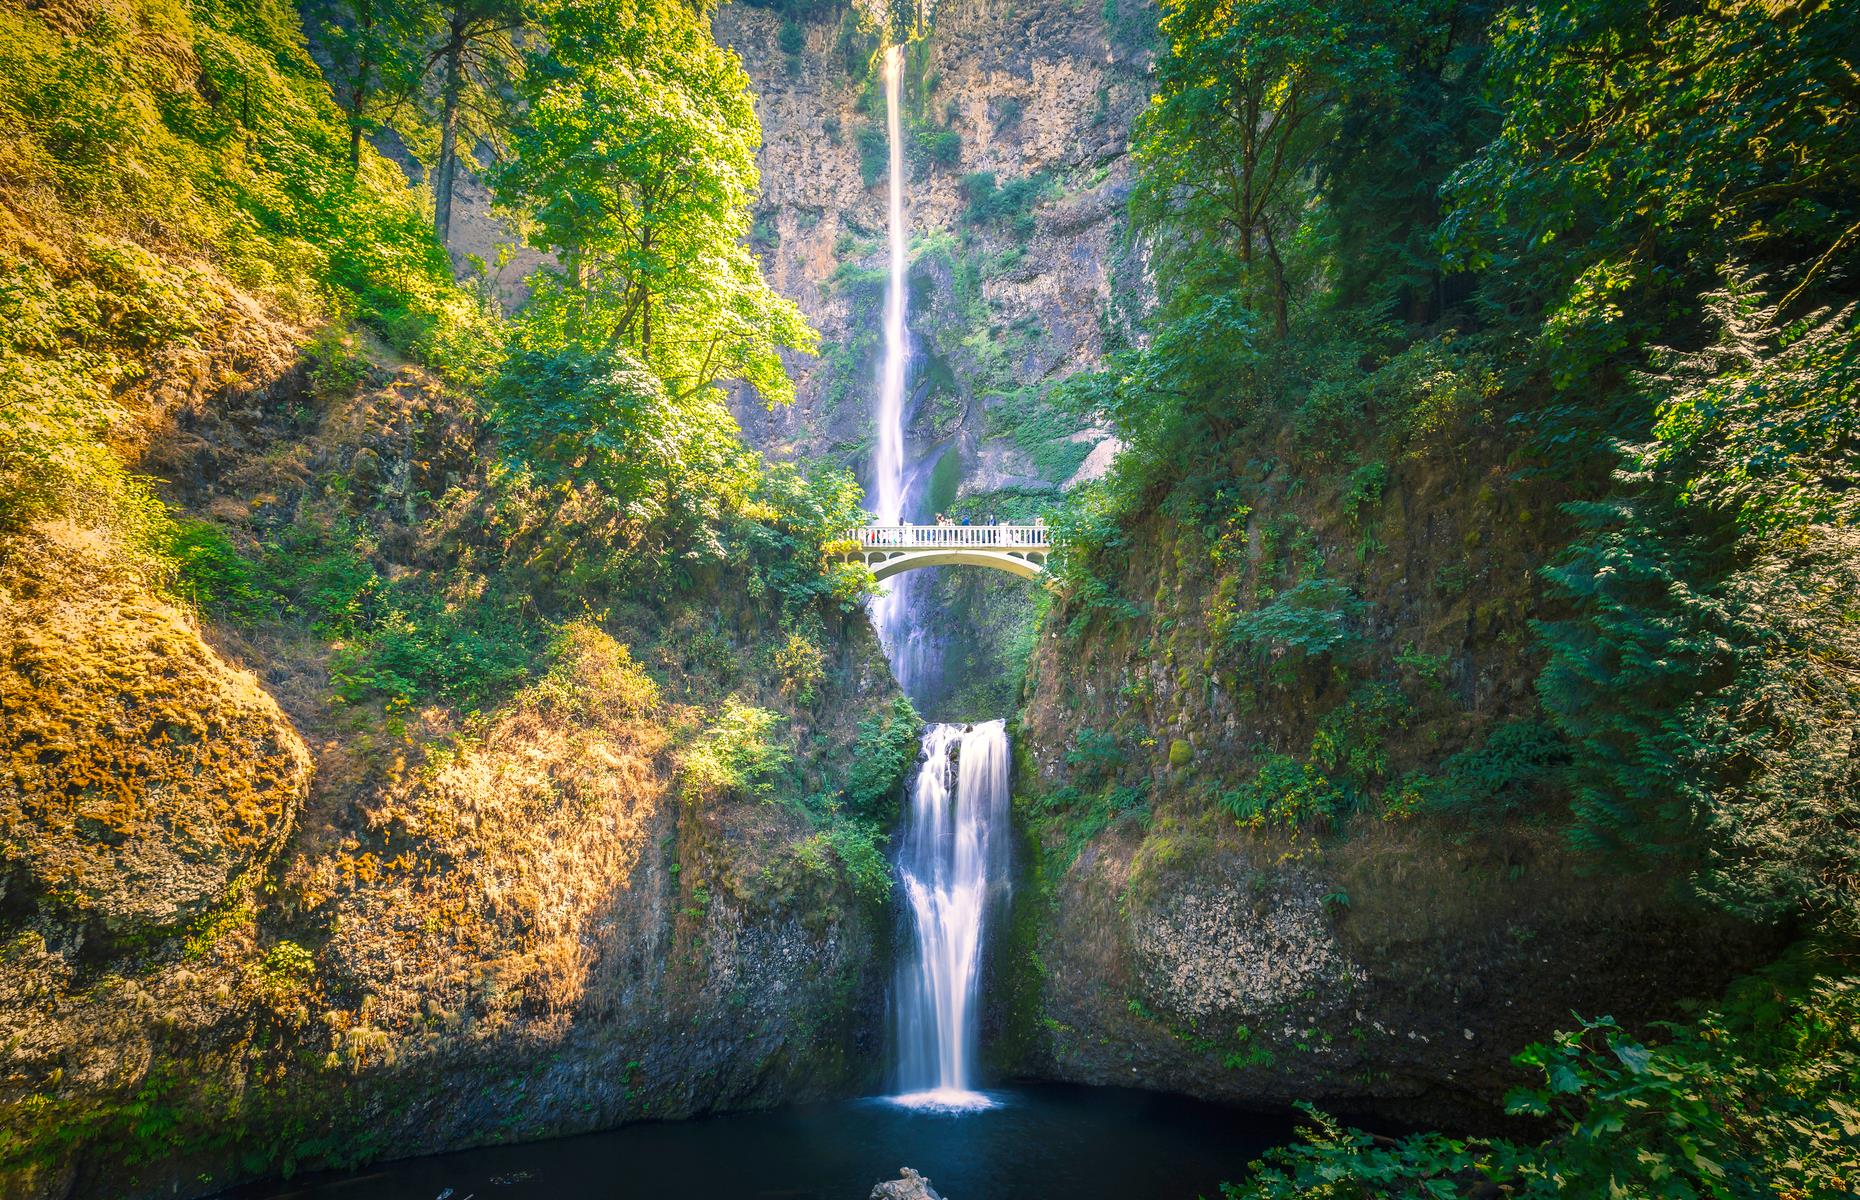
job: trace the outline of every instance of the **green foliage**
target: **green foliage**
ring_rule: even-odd
[[[725,700],[712,721],[683,753],[680,760],[681,792],[687,802],[695,803],[733,796],[766,800],[774,795],[775,779],[790,766],[793,757],[787,748],[771,736],[781,720],[778,713],[748,705],[731,696]]]
[[[237,550],[221,527],[208,521],[189,520],[174,522],[164,556],[175,564],[176,574],[175,590],[192,603],[236,623],[249,624],[272,613],[271,599],[260,584],[258,571],[254,564]]]
[[[1404,729],[1413,707],[1399,688],[1389,683],[1369,682],[1356,687],[1343,703],[1330,710],[1319,721],[1311,743],[1311,759],[1334,776],[1360,791],[1381,780],[1388,770],[1386,744],[1389,736]]]
[[[302,6],[306,21],[315,23],[332,67],[331,81],[335,99],[348,118],[350,170],[359,169],[363,142],[393,119],[408,127],[431,56],[443,32],[434,6],[397,0],[312,0]]]
[[[737,439],[737,429],[719,395],[707,388],[674,397],[661,377],[621,350],[602,355],[571,344],[546,350],[519,349],[505,365],[490,390],[492,420],[512,469],[545,486],[592,487],[620,521],[636,526],[652,526],[679,541],[701,536],[700,526],[717,524],[727,510],[740,506],[754,478],[754,466]]]
[[[8,192],[18,203],[0,276],[0,527],[60,512],[103,521],[149,550],[165,537],[158,509],[141,483],[124,470],[111,439],[128,433],[158,354],[198,357],[224,351],[222,326],[241,289],[306,322],[333,313],[352,314],[398,348],[469,377],[497,341],[477,300],[452,282],[449,263],[398,168],[369,151],[354,172],[345,171],[346,124],[304,47],[295,12],[267,0],[236,11],[150,2],[67,35],[18,7],[0,14],[0,120],[10,132]]]
[[[1428,805],[1450,812],[1488,817],[1517,810],[1544,794],[1558,794],[1571,760],[1570,746],[1552,726],[1536,720],[1514,720],[1493,727],[1480,745],[1463,750],[1446,759],[1437,777],[1404,779],[1404,788],[1414,790]]]
[[[270,947],[257,965],[255,972],[260,985],[275,1001],[295,994],[306,988],[314,978],[316,966],[314,956],[307,949],[292,941],[281,939]]]
[[[873,713],[860,723],[844,792],[844,806],[853,815],[883,824],[894,819],[905,778],[918,756],[922,721],[908,699],[899,695],[888,708]]]
[[[1099,731],[1086,728],[1076,730],[1071,744],[1066,751],[1065,758],[1075,777],[1088,786],[1103,783],[1113,777],[1126,760],[1127,754],[1119,737],[1112,731]]]
[[[1150,816],[1147,783],[1129,785],[1119,785],[1088,791],[1067,785],[1028,799],[1016,799],[1025,806],[1030,829],[1037,838],[1057,842],[1049,868],[1060,873],[1068,870],[1086,844],[1106,830],[1123,823],[1146,824]]]
[[[855,132],[855,143],[859,156],[859,167],[862,182],[867,189],[874,187],[888,177],[889,167],[889,147],[888,136],[884,128],[877,124],[867,123],[859,126]]]
[[[914,162],[920,162],[946,168],[958,165],[961,155],[961,134],[955,129],[927,129],[914,130],[911,139],[911,154]]]
[[[1351,809],[1353,797],[1314,765],[1289,755],[1274,754],[1263,759],[1254,777],[1238,788],[1219,795],[1220,806],[1241,825],[1258,828],[1273,826],[1295,829],[1311,823],[1331,823]]]
[[[1775,306],[1758,303],[1741,282],[1711,297],[1723,332],[1710,351],[1676,358],[1668,375],[1647,381],[1667,394],[1655,441],[1632,452],[1620,499],[1574,507],[1586,531],[1546,573],[1576,607],[1578,617],[1540,629],[1551,656],[1538,684],[1546,708],[1575,749],[1577,835],[1582,845],[1625,861],[1678,856],[1697,866],[1699,886],[1734,909],[1759,915],[1802,910],[1850,926],[1860,917],[1852,899],[1860,852],[1849,818],[1860,784],[1852,743],[1860,708],[1860,641],[1853,600],[1860,577],[1854,501],[1838,464],[1853,454],[1852,403],[1860,373],[1851,310],[1778,329]]]
[[[811,871],[827,871],[829,854],[844,872],[856,895],[869,903],[882,903],[890,897],[893,886],[892,867],[885,853],[888,837],[877,822],[858,820],[840,820],[823,831],[812,834],[795,845],[794,850],[798,860]]]
[[[1345,660],[1364,649],[1364,637],[1357,628],[1368,607],[1349,587],[1325,578],[1312,578],[1290,586],[1261,608],[1235,615],[1225,630],[1230,645],[1265,660],[1294,664],[1326,656]]]
[[[1513,1092],[1507,1111],[1550,1123],[1555,1135],[1541,1143],[1421,1134],[1393,1142],[1344,1128],[1312,1109],[1304,1143],[1270,1153],[1247,1185],[1222,1188],[1228,1200],[1350,1200],[1370,1196],[1418,1200],[1465,1195],[1468,1186],[1485,1181],[1520,1199],[1616,1195],[1681,1200],[1756,1200],[1778,1196],[1831,1197],[1847,1194],[1860,1153],[1860,1112],[1848,1098],[1860,1078],[1860,985],[1840,975],[1805,982],[1780,973],[1754,978],[1736,990],[1727,1004],[1686,1028],[1668,1026],[1669,1042],[1652,1045],[1633,1039],[1610,1018],[1591,1020],[1521,1053],[1515,1061],[1541,1078],[1540,1084]]]
[[[785,18],[780,26],[777,44],[782,53],[792,59],[798,58],[805,47],[805,35],[802,26],[791,18]]]
[[[1343,103],[1388,88],[1399,58],[1375,22],[1374,6],[1328,0],[1170,0],[1162,21],[1162,36],[1172,51],[1156,61],[1156,97],[1140,119],[1135,150],[1140,170],[1134,212],[1141,223],[1165,235],[1163,255],[1168,268],[1194,270],[1211,253],[1223,259],[1219,269],[1249,306],[1269,315],[1278,338],[1285,338],[1299,263],[1293,254],[1309,185],[1308,168],[1334,136]]]
[[[999,183],[994,172],[984,171],[963,176],[962,185],[967,204],[963,214],[965,222],[978,227],[999,223],[1018,240],[1024,241],[1032,236],[1035,229],[1034,206],[1049,196],[1053,184],[1043,172],[1013,179],[1004,184]]]
[[[1860,194],[1852,47],[1860,42],[1860,12],[1839,2],[1660,7],[1623,0],[1558,0],[1525,9],[1494,25],[1494,84],[1504,103],[1498,133],[1452,177],[1445,231],[1461,264],[1488,274],[1489,303],[1539,314],[1527,331],[1559,389],[1588,389],[1599,367],[1634,358],[1675,305],[1690,310],[1734,254],[1762,269],[1789,263],[1795,288],[1809,286],[1853,248],[1853,197]]]
[[[1091,452],[1095,442],[1074,438],[1083,425],[1077,414],[1055,406],[1040,388],[1026,388],[1000,396],[987,411],[987,428],[991,435],[1011,438],[1016,447],[1031,461],[1040,477],[1055,484],[1067,484]]]
[[[794,395],[779,354],[784,349],[812,350],[817,339],[793,302],[769,289],[746,243],[754,198],[759,131],[740,61],[715,43],[703,19],[681,4],[604,0],[551,8],[545,31],[530,53],[508,157],[493,178],[500,200],[525,213],[532,242],[556,254],[562,268],[544,272],[525,321],[527,344],[547,351],[569,343],[599,356],[623,351],[662,379],[667,396],[677,403],[707,393],[722,379],[747,382],[772,406]]]
[[[861,487],[849,472],[819,469],[806,472],[792,464],[771,464],[762,471],[745,509],[745,518],[731,526],[730,541],[749,562],[751,595],[773,594],[789,615],[811,605],[824,604],[848,614],[877,589],[869,569],[860,563],[828,562],[826,556],[850,531],[866,523]]]
[[[1377,461],[1364,464],[1353,471],[1347,482],[1342,499],[1345,508],[1350,514],[1353,523],[1361,524],[1366,511],[1380,502],[1387,483],[1388,469],[1385,463]]]

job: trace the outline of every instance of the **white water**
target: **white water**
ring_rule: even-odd
[[[927,728],[920,771],[910,790],[910,808],[896,865],[911,924],[912,950],[900,955],[894,989],[894,1028],[897,1050],[898,1105],[954,1111],[989,1107],[991,1102],[974,1088],[980,972],[986,916],[996,896],[1007,889],[1008,740],[1002,720],[968,727],[938,723]],[[903,58],[901,47],[888,47],[883,60],[889,143],[889,275],[884,313],[885,356],[879,373],[872,497],[873,516],[883,524],[905,520],[914,478],[904,455],[910,346],[906,320],[908,260],[900,106]],[[912,574],[898,577],[872,605],[872,615],[898,683],[911,699],[921,701],[924,684],[937,678],[936,652],[917,616]]]
[[[885,50],[884,71],[889,147],[888,224],[889,273],[884,312],[884,356],[879,372],[873,483],[873,513],[881,524],[899,523],[903,518],[906,498],[904,447],[906,387],[909,361],[909,345],[906,325],[908,246],[904,209],[904,173],[900,109],[902,48],[894,46]],[[925,668],[922,632],[913,616],[909,591],[901,576],[873,603],[872,616],[901,687],[910,694]]]
[[[909,817],[897,865],[914,935],[913,953],[900,958],[895,987],[899,1104],[946,1109],[987,1108],[989,1099],[974,1090],[982,949],[989,910],[1007,885],[1006,821],[1009,796],[1008,740],[1002,720],[969,726],[932,724],[924,737],[925,758],[911,789]]]

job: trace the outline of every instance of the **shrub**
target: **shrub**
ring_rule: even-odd
[[[262,588],[257,567],[234,547],[223,529],[209,521],[187,520],[174,523],[164,551],[175,567],[175,590],[194,605],[235,622],[245,625],[272,615],[275,599]]]
[[[773,795],[775,778],[793,761],[787,749],[769,736],[782,719],[774,712],[744,704],[733,697],[725,700],[716,717],[685,752],[680,765],[683,797],[692,803],[734,795],[765,800]]]
[[[898,695],[889,707],[877,711],[861,722],[851,755],[852,763],[844,792],[845,808],[856,816],[882,822],[895,818],[900,789],[918,754],[923,722],[908,699]]]
[[[993,223],[1003,223],[1021,241],[1033,235],[1036,225],[1031,209],[1048,193],[1049,181],[1043,174],[1030,175],[999,184],[993,171],[983,171],[964,176],[962,181],[964,193],[968,202],[963,215],[968,224],[979,227]]]
[[[1860,1076],[1860,981],[1836,975],[1804,985],[1784,977],[1787,968],[1749,980],[1692,1028],[1665,1026],[1671,1041],[1659,1046],[1631,1038],[1610,1018],[1591,1019],[1519,1054],[1514,1061],[1540,1077],[1540,1084],[1511,1093],[1508,1113],[1548,1122],[1557,1135],[1541,1143],[1422,1134],[1393,1141],[1344,1128],[1310,1108],[1304,1143],[1270,1152],[1246,1186],[1223,1185],[1227,1200],[1350,1200],[1367,1195],[1402,1200],[1470,1194],[1467,1185],[1485,1182],[1492,1193],[1523,1197],[1627,1196],[1682,1200],[1755,1200],[1775,1196],[1831,1197],[1851,1194],[1854,1166],[1860,1159],[1860,1112],[1849,1099]]]
[[[1227,639],[1231,646],[1247,651],[1262,659],[1288,659],[1295,662],[1325,656],[1346,659],[1361,651],[1365,639],[1354,627],[1367,612],[1367,606],[1349,587],[1328,579],[1316,578],[1302,581],[1280,593],[1271,603],[1257,610],[1236,615],[1228,626]]]
[[[1080,728],[1075,733],[1073,741],[1065,755],[1066,762],[1081,782],[1088,786],[1106,781],[1125,763],[1127,755],[1115,732]]]
[[[859,153],[860,176],[865,187],[870,188],[887,178],[889,171],[889,150],[888,137],[885,130],[876,125],[868,123],[860,126],[855,133],[855,144]]]
[[[929,163],[941,167],[951,167],[957,165],[961,156],[961,137],[959,132],[953,129],[920,131],[913,139],[913,157],[916,161]]]
[[[1290,755],[1274,754],[1262,761],[1254,778],[1240,788],[1221,794],[1219,804],[1237,823],[1254,828],[1277,826],[1295,829],[1308,823],[1333,821],[1351,808],[1352,796],[1315,767]]]

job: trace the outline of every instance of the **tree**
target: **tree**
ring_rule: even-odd
[[[1279,339],[1288,332],[1290,287],[1285,250],[1310,204],[1310,169],[1332,135],[1343,100],[1355,89],[1372,86],[1391,69],[1392,52],[1368,37],[1365,19],[1354,5],[1305,0],[1170,0],[1161,27],[1171,51],[1158,62],[1156,96],[1138,124],[1136,153],[1141,172],[1134,210],[1140,224],[1174,234],[1190,252],[1210,250],[1237,258],[1242,286],[1263,299]]]
[[[1781,298],[1792,316],[1831,299],[1814,294],[1860,262],[1860,226],[1853,205],[1860,177],[1860,6],[1833,0],[1781,0],[1674,4],[1646,0],[1553,0],[1510,12],[1494,29],[1492,80],[1504,117],[1496,136],[1450,180],[1445,232],[1457,264],[1489,275],[1485,290],[1492,319],[1533,337],[1557,387],[1591,391],[1599,369],[1627,365],[1677,311],[1697,313],[1696,296],[1715,287],[1731,253],[1759,272],[1794,276]]]
[[[552,324],[560,338],[603,352],[629,352],[654,370],[677,399],[729,378],[749,382],[770,405],[793,398],[779,350],[812,348],[814,336],[794,304],[769,289],[744,241],[758,181],[755,162],[759,131],[742,68],[735,55],[717,46],[700,20],[675,0],[561,5],[546,14],[544,45],[532,53],[521,90],[522,110],[512,132],[512,157],[493,179],[500,201],[522,214],[532,242],[557,254],[562,269],[540,283],[532,305],[534,319]]]
[[[317,0],[309,14],[321,24],[323,42],[331,61],[335,97],[346,115],[349,133],[348,157],[351,174],[359,170],[362,140],[398,112],[418,87],[425,70],[426,46],[438,30],[430,7],[413,0]]]
[[[446,0],[440,7],[440,40],[427,56],[425,74],[438,70],[438,121],[440,142],[434,172],[434,225],[441,242],[448,241],[460,154],[461,132],[488,134],[498,129],[502,97],[510,86],[509,74],[518,57],[512,35],[526,23],[524,0]],[[467,114],[488,108],[477,122],[466,121]]]

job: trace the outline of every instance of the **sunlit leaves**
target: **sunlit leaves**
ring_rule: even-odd
[[[793,302],[769,289],[744,242],[757,183],[755,158],[760,136],[743,71],[734,54],[717,46],[699,17],[675,2],[610,2],[556,6],[547,13],[548,44],[535,53],[523,90],[525,104],[513,136],[513,159],[496,175],[500,198],[523,215],[533,243],[557,253],[563,265],[555,281],[540,287],[535,307],[565,338],[585,346],[625,348],[657,372],[674,396],[689,395],[725,378],[750,383],[770,405],[793,398],[779,352],[813,348],[816,338]]]

